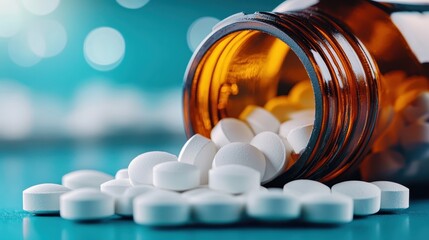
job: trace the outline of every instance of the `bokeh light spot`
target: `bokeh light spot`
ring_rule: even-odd
[[[84,44],[84,55],[87,62],[91,66],[97,70],[104,71],[112,70],[118,66],[122,60],[124,56],[125,52],[125,41],[121,33],[114,29],[109,27],[100,27],[90,32],[86,38]]]
[[[16,64],[22,67],[30,67],[35,65],[41,61],[41,58],[33,53],[28,43],[27,35],[26,33],[22,33],[15,36],[15,37],[11,38],[8,44],[8,51],[10,59]]]
[[[132,9],[138,9],[146,5],[149,1],[150,0],[116,0],[118,4],[125,8]]]
[[[188,45],[192,52],[193,51],[194,51],[206,36],[211,32],[213,27],[218,23],[221,21],[217,19],[212,17],[203,17],[194,21],[188,29],[187,38]]]
[[[6,38],[11,37],[18,33],[22,25],[23,18],[22,14],[21,9],[16,1],[17,0],[0,0],[0,37]]]
[[[30,12],[36,15],[47,15],[54,11],[59,6],[60,2],[60,0],[21,0],[24,7],[26,9]]]
[[[58,22],[50,20],[44,20],[46,21],[41,21],[32,26],[27,35],[28,39],[28,43],[31,50],[34,54],[40,57],[45,58],[52,57],[57,55],[62,52],[66,45],[67,41],[67,34],[63,26]]]

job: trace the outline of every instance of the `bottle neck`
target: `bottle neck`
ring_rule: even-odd
[[[328,181],[343,173],[358,163],[368,146],[377,120],[379,106],[378,99],[379,94],[377,68],[365,48],[351,33],[327,16],[319,12],[309,9],[303,11],[283,13],[257,13],[249,15],[240,15],[230,18],[218,25],[196,52],[190,62],[185,77],[184,102],[186,129],[188,136],[198,133],[208,136],[211,129],[221,118],[228,116],[236,108],[231,108],[226,112],[224,107],[235,103],[232,90],[234,83],[240,94],[247,93],[247,100],[241,102],[260,104],[272,97],[266,89],[260,91],[253,89],[240,89],[241,83],[229,82],[228,88],[224,88],[227,81],[231,81],[233,77],[220,73],[231,72],[231,68],[224,67],[230,63],[226,60],[233,50],[233,46],[246,37],[243,33],[251,31],[279,39],[293,51],[302,63],[312,83],[315,97],[316,114],[313,132],[307,147],[298,160],[281,175],[271,182],[272,186],[281,185],[288,180],[302,177]],[[264,67],[276,68],[277,73],[285,68],[284,64],[273,64],[272,59],[284,59],[267,57],[262,61],[254,61],[258,66],[247,69],[249,71]],[[252,76],[247,81],[258,81],[256,76]],[[251,99],[259,99],[252,103]],[[281,50],[277,55],[284,54]],[[256,51],[258,45],[251,51]]]

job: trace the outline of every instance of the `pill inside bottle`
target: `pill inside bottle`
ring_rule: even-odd
[[[252,117],[247,108],[262,108],[274,115],[280,124],[278,128],[274,121],[266,120],[266,125],[248,124],[256,135],[261,131],[277,131],[283,138],[299,139],[292,144],[293,151],[291,159],[284,167],[283,172],[269,183],[273,186],[281,186],[292,179],[307,178],[327,182],[336,180],[360,171],[367,176],[377,172],[360,167],[363,159],[372,159],[374,164],[365,164],[361,166],[373,166],[384,162],[367,156],[384,151],[395,151],[407,158],[416,158],[422,147],[429,146],[429,134],[420,137],[420,141],[405,141],[408,147],[403,147],[400,130],[414,123],[414,129],[424,129],[427,122],[419,120],[429,109],[420,109],[425,106],[423,94],[429,90],[429,60],[417,51],[401,27],[407,19],[400,16],[402,5],[390,5],[361,0],[347,2],[336,0],[320,0],[298,9],[287,1],[271,12],[259,12],[252,14],[239,13],[219,23],[195,52],[186,70],[183,102],[186,132],[189,137],[196,133],[209,137],[211,131],[222,118],[234,118],[245,120]],[[395,179],[403,182],[416,180],[413,174],[408,178],[399,174],[411,166],[405,164],[397,171],[382,175],[383,180]],[[410,10],[419,9],[417,4]],[[417,28],[408,31],[422,31]],[[406,112],[410,114],[403,120]],[[370,178],[380,179],[377,175]]]

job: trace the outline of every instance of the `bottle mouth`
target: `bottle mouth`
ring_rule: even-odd
[[[348,61],[337,57],[348,58],[325,52],[332,50],[322,34],[306,32],[298,16],[291,16],[287,22],[282,14],[256,13],[230,18],[220,24],[197,49],[189,64],[185,75],[184,96],[184,108],[185,126],[188,137],[196,133],[209,136],[211,130],[220,119],[228,117],[239,117],[240,113],[249,105],[265,106],[271,99],[290,95],[294,88],[307,82],[314,97],[314,127],[306,148],[287,165],[282,174],[268,184],[276,187],[287,181],[298,178],[330,179],[326,178],[327,174],[340,167],[350,153],[350,145],[346,151],[343,145],[347,145],[354,134],[365,134],[372,127],[360,124],[369,120],[360,113],[370,110],[366,108],[355,114],[361,116],[353,116],[347,98],[354,97],[352,104],[360,108],[356,93],[348,94],[351,86],[345,86],[347,79],[336,79],[344,76],[337,76],[336,68],[343,67],[338,65]],[[372,106],[378,109],[377,103],[372,97],[363,100],[372,102]],[[369,124],[374,125],[377,116],[371,116]],[[363,141],[364,146],[370,139],[356,138]],[[369,74],[356,71],[359,76]],[[334,160],[338,167],[330,165]],[[357,120],[358,128],[352,120]],[[354,64],[363,64],[354,60]],[[345,125],[340,125],[343,120]],[[359,133],[364,128],[365,132]],[[345,76],[352,78],[356,76]]]
[[[297,102],[301,99],[291,100],[290,92],[297,86],[310,86],[306,91],[310,90],[311,99],[306,99],[309,103],[296,109],[298,111],[312,112],[315,126],[320,126],[322,119],[320,90],[311,86],[318,81],[313,65],[308,58],[303,46],[299,46],[291,37],[271,24],[263,22],[264,18],[269,17],[258,13],[256,21],[243,21],[238,24],[223,26],[222,31],[214,31],[196,51],[188,67],[185,78],[184,98],[185,122],[191,125],[186,127],[188,138],[196,133],[209,137],[211,130],[221,118],[232,117],[237,118],[248,105],[266,106],[273,99]],[[307,148],[299,154],[294,155],[285,168],[286,172],[300,173],[310,155],[319,135],[319,128],[314,126]],[[286,117],[280,121],[284,121],[289,117]],[[288,174],[292,179],[294,175]]]

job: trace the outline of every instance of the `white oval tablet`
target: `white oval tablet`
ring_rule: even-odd
[[[315,109],[304,109],[306,110],[301,110],[293,112],[289,113],[290,119],[315,119]]]
[[[35,214],[57,214],[60,210],[59,199],[61,195],[71,190],[70,189],[61,185],[57,184],[50,183],[41,184],[35,185],[24,190],[22,194],[23,194],[23,210]]]
[[[353,199],[354,211],[354,215],[359,215],[361,216],[366,215],[370,215],[376,213],[380,210],[381,198],[381,193],[380,188],[373,184],[367,182],[359,181],[346,181],[334,185],[331,189],[333,193],[337,193],[345,195],[350,197]]]
[[[133,201],[136,197],[141,195],[152,191],[156,191],[156,190],[153,186],[149,185],[137,185],[139,186],[134,186],[127,188],[123,194],[118,198],[116,199],[115,206],[115,213],[122,216],[132,216],[133,214]]]
[[[234,197],[230,195],[224,193],[212,192],[207,192],[191,198],[191,203],[194,219],[198,222],[208,224],[230,224],[238,222],[241,218],[243,211],[243,203]]]
[[[215,144],[210,139],[206,138],[199,134],[196,134],[190,138],[182,148],[179,155],[178,160],[180,162],[191,164],[196,166],[200,169],[201,175],[201,181],[200,179],[201,184],[208,184],[208,171],[211,169],[214,157],[218,150]]]
[[[140,155],[133,159],[130,163],[128,167],[128,172],[130,181],[132,185],[149,185],[153,184],[153,169],[155,165],[166,162],[177,162],[177,157],[174,155],[166,152],[158,151],[153,151],[151,152],[147,152]]]
[[[308,124],[310,125],[306,125],[295,128],[290,131],[287,137],[287,140],[293,149],[294,152],[299,154],[303,152],[306,148],[311,137],[313,130],[313,124]]]
[[[265,157],[262,152],[255,147],[247,143],[231,143],[221,148],[217,153],[214,158],[213,167],[217,167],[232,164],[241,165],[249,167],[254,169],[259,172],[261,177],[265,174],[266,162]]]
[[[212,130],[210,138],[216,144],[218,148],[220,148],[230,143],[235,142],[242,142],[249,143],[254,136],[254,134],[247,124],[237,119],[233,118],[225,118],[220,120]]]
[[[80,188],[64,194],[60,198],[60,213],[61,217],[69,220],[84,221],[95,220],[99,220],[110,217],[114,214],[114,198],[107,194],[103,193],[98,190],[91,188]]]
[[[115,179],[128,179],[129,177],[128,173],[128,169],[124,168],[126,169],[121,169],[117,171],[115,175]]]
[[[402,185],[394,182],[386,181],[376,181],[374,182],[370,182],[380,188],[381,192],[381,203],[380,210],[385,211],[396,211],[406,209],[409,207],[409,189]]]
[[[183,225],[189,222],[191,209],[190,205],[179,193],[158,190],[141,195],[135,198],[133,204],[133,213],[134,221],[138,224],[150,226],[174,226]]]
[[[291,150],[286,147],[285,140],[275,133],[269,132],[262,132],[255,136],[252,140],[250,144],[254,146],[260,150],[264,154],[266,161],[266,166],[262,181],[264,183],[269,181],[273,179],[281,173],[290,157]]]
[[[166,162],[156,165],[153,170],[153,182],[154,186],[163,189],[177,191],[183,191],[191,189],[200,186],[200,170],[195,166],[190,164],[178,162]]]
[[[217,192],[214,190],[209,188],[208,185],[206,186],[201,186],[191,190],[186,191],[182,193],[181,192],[182,197],[186,198],[187,199],[191,199],[202,194],[204,194],[210,192]]]
[[[74,171],[67,174],[62,177],[62,185],[71,189],[86,188],[92,188],[99,189],[100,185],[103,183],[108,181],[114,179],[114,177],[108,174],[99,171],[93,170],[76,170],[78,171]]]
[[[314,124],[314,118],[302,118],[300,119],[295,119],[287,121],[282,123],[280,127],[279,134],[282,137],[286,139],[288,136],[291,130],[304,126],[308,126],[309,125]]]
[[[279,131],[280,123],[278,119],[270,112],[263,108],[255,105],[248,105],[242,113],[241,113],[239,118],[243,121],[247,122],[255,134],[262,133],[260,132],[268,131],[277,133]]]
[[[209,171],[209,187],[212,189],[223,192],[233,194],[238,194],[253,191],[259,189],[260,185],[260,181],[261,177],[259,172],[249,167],[241,165],[236,165],[232,164],[230,165],[226,165],[215,168]]]
[[[321,224],[339,224],[351,222],[353,218],[353,201],[350,197],[339,194],[321,193],[317,193],[308,195],[302,199],[302,219],[307,222]]]
[[[125,192],[127,188],[131,187],[131,185],[129,181],[129,179],[114,179],[109,181],[108,181],[100,185],[100,191],[104,193],[108,194],[114,197],[117,197],[121,195]]]
[[[283,190],[286,191],[290,191],[292,192],[299,197],[304,197],[311,194],[330,194],[331,192],[330,188],[324,184],[313,180],[305,179],[299,179],[290,182],[284,185]]]
[[[292,193],[293,192],[285,191],[284,192],[280,189],[273,190],[271,189],[268,191],[263,191],[253,192],[250,194],[248,196],[246,207],[246,211],[249,216],[256,219],[266,221],[285,221],[295,219],[300,216],[301,208],[301,204],[299,198]]]

